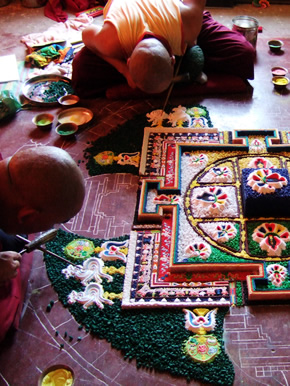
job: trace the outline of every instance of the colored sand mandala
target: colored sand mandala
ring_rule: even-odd
[[[227,306],[241,303],[239,288],[242,282],[247,284],[247,298],[251,301],[290,299],[290,290],[288,263],[290,256],[290,230],[289,211],[290,189],[289,178],[290,158],[287,152],[290,148],[289,132],[245,130],[231,132],[221,132],[216,129],[206,128],[176,127],[171,130],[160,126],[145,128],[140,170],[140,191],[136,218],[130,238],[129,256],[127,266],[122,307],[144,307],[197,306]],[[280,268],[275,267],[275,275],[267,267],[278,261]]]
[[[223,322],[228,309],[224,308],[214,310],[194,309],[195,318],[185,316],[192,313],[191,309],[155,309],[139,310],[122,309],[121,302],[126,262],[119,256],[124,254],[128,241],[127,237],[114,240],[105,240],[91,239],[95,247],[95,255],[84,260],[80,259],[71,259],[78,266],[69,265],[65,262],[50,255],[45,255],[45,261],[49,278],[62,303],[86,331],[101,339],[106,339],[111,343],[112,347],[122,351],[125,359],[136,359],[137,366],[164,372],[168,372],[175,376],[185,377],[188,381],[192,379],[222,385],[232,385],[234,377],[233,366],[224,350],[223,336]],[[76,239],[81,239],[78,235],[59,230],[55,239],[45,245],[49,250],[57,254],[61,255],[67,245],[71,244]],[[108,250],[108,243],[115,248],[115,257],[111,254],[111,259],[105,259],[101,257],[104,251]]]
[[[79,259],[83,259],[87,258],[93,254],[95,249],[94,245],[90,240],[82,239],[75,239],[64,248],[64,252],[67,256],[72,258],[74,259],[78,258]]]
[[[211,310],[201,308],[193,309],[194,313],[187,309],[184,309],[186,320],[186,328],[191,331],[197,332],[197,335],[191,336],[189,338],[186,342],[184,346],[184,352],[190,356],[194,361],[202,363],[210,362],[214,360],[216,356],[220,353],[220,346],[218,341],[214,335],[204,335],[209,331],[214,330],[216,322],[216,316],[217,309]]]
[[[290,257],[290,186],[289,182],[290,158],[288,154],[290,147],[290,133],[276,130],[243,130],[224,132],[212,128],[207,109],[201,106],[188,108],[179,106],[168,112],[157,110],[129,122],[107,137],[93,143],[85,152],[89,174],[120,172],[140,173],[140,181],[135,218],[129,238],[114,240],[82,240],[80,236],[59,231],[58,238],[49,244],[49,249],[59,254],[64,251],[75,265],[68,265],[50,257],[46,261],[48,275],[62,302],[74,316],[77,321],[98,337],[108,339],[115,348],[123,350],[125,358],[136,358],[137,366],[143,366],[192,379],[218,384],[231,385],[234,378],[233,367],[224,351],[222,336],[223,319],[230,305],[242,306],[244,302],[275,301],[290,299],[289,261]],[[85,255],[78,251],[79,245],[89,241],[94,244]]]
[[[170,128],[175,122],[180,125],[193,126],[197,128],[204,127],[211,127],[212,125],[207,109],[203,106],[184,108],[186,107],[175,108],[168,114],[160,110],[156,110],[147,114],[140,115],[124,124],[117,127],[113,132],[106,136],[90,143],[90,146],[84,151],[84,157],[87,161],[86,166],[90,175],[95,175],[111,173],[131,173],[137,175],[139,174],[139,167],[144,131],[144,127],[148,126],[148,121],[154,126],[158,126],[162,125]]]

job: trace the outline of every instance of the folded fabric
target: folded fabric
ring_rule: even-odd
[[[57,52],[61,55],[55,60],[53,61],[56,63],[62,63],[67,62],[73,59],[73,55],[74,49],[71,47],[64,47],[66,48],[62,48]]]
[[[66,22],[60,23],[55,23],[49,28],[46,31],[37,33],[32,33],[21,37],[21,42],[25,44],[30,52],[32,52],[35,45],[44,45],[49,43],[53,44],[55,42],[65,41],[70,42],[81,41],[81,31],[93,22],[94,18],[83,13],[75,18],[69,18]]]
[[[52,45],[47,46],[35,51],[30,54],[26,56],[26,62],[28,62],[35,66],[40,68],[45,67],[51,62],[53,61],[57,63],[60,63],[67,59],[66,58],[67,53],[71,50],[71,47],[66,47],[64,48],[60,45],[56,44],[52,44]]]
[[[42,68],[36,68],[35,66],[34,70],[29,73],[28,78],[29,79],[30,79],[36,76],[53,74],[54,75],[64,76],[71,79],[72,70],[72,66],[71,62],[69,63],[64,62],[60,64],[54,62],[50,62],[46,67]]]
[[[56,45],[49,45],[51,46],[44,47],[38,50],[33,52],[30,54],[26,56],[25,61],[30,63],[35,66],[40,67],[45,67],[49,63],[55,59],[59,58],[60,55],[57,49]]]

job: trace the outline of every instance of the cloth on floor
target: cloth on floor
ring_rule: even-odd
[[[58,22],[64,22],[68,19],[68,15],[64,10],[66,7],[76,13],[87,10],[87,9],[92,8],[95,4],[95,0],[48,0],[45,6],[44,11],[45,16],[49,18]]]
[[[33,71],[28,74],[28,78],[26,79],[30,79],[36,76],[45,75],[55,75],[64,76],[71,79],[72,71],[72,64],[70,63],[63,63],[59,64],[54,62],[50,62],[45,68],[35,68]]]
[[[34,70],[28,74],[28,79],[32,79],[31,78],[36,76],[52,74],[55,75],[64,76],[68,78],[71,78],[72,72],[72,60],[74,56],[74,48],[72,47],[66,47],[66,48],[59,50],[60,55],[59,58],[50,62],[44,67],[42,67],[34,68]]]
[[[52,45],[47,46],[40,49],[31,53],[31,54],[27,55],[25,61],[28,62],[37,67],[45,67],[52,61],[62,62],[59,60],[62,58],[64,59],[67,52],[69,51],[70,47],[66,47],[64,48],[60,45],[56,44],[52,44]]]
[[[0,121],[9,118],[13,117],[21,108],[21,105],[13,93],[9,90],[4,90],[0,92]]]
[[[74,53],[74,49],[71,47],[65,47],[63,48],[62,48],[58,51],[60,55],[56,60],[54,60],[55,63],[59,63],[59,64],[68,62],[72,60],[73,58]]]
[[[68,45],[69,43],[74,42],[81,41],[81,33],[83,29],[90,25],[93,21],[93,17],[89,16],[85,14],[82,14],[77,17],[69,19],[66,22],[55,24],[45,31],[41,33],[34,33],[22,36],[20,41],[26,45],[29,52],[33,52],[33,47],[37,45],[39,46],[44,45],[55,42],[66,41]]]
[[[171,96],[174,97],[197,96],[204,95],[216,95],[245,92],[251,89],[249,85],[244,80],[239,77],[234,75],[216,74],[208,74],[208,81],[204,84],[199,84],[194,82],[186,84],[187,83],[176,84],[173,89]],[[123,83],[109,88],[106,92],[106,98],[111,100],[124,99],[129,100],[127,99],[165,98],[167,92],[160,94],[155,94],[149,95],[137,89],[130,88],[127,84]]]

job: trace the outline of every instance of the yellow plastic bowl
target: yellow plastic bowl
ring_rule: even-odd
[[[60,386],[64,386],[68,385],[73,386],[74,382],[74,373],[72,369],[68,366],[66,365],[59,364],[57,365],[51,366],[44,370],[40,377],[38,381],[38,386],[42,386],[46,384],[45,379],[47,376],[51,378],[54,383]]]
[[[272,82],[275,87],[275,88],[280,89],[285,88],[289,83],[289,79],[287,77],[283,76],[276,76],[272,78]]]

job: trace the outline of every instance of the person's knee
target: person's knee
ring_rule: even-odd
[[[255,47],[249,42],[247,40],[243,47],[243,51],[246,58],[247,56],[250,60],[254,60],[256,56],[256,51]]]
[[[244,70],[244,73],[242,75],[243,78],[248,79],[253,79],[254,77],[254,65],[256,57],[256,50],[253,46],[252,44],[247,41],[246,42],[241,49],[240,58],[240,62],[241,68],[245,69]]]
[[[83,50],[81,50],[81,51],[77,53],[72,62],[72,85],[75,91],[76,91],[80,82],[82,82],[83,73],[83,69],[85,65],[83,58]]]
[[[84,98],[89,98],[93,96],[97,96],[103,92],[103,89],[99,83],[100,73],[99,75],[98,70],[94,71],[93,64],[97,61],[97,56],[90,51],[87,47],[83,47],[82,50],[77,53],[72,63],[72,86],[75,92],[79,97]]]
[[[83,47],[82,49],[75,57],[72,64],[72,86],[77,95],[84,99],[101,96],[104,96],[107,89],[111,86],[125,82],[124,76],[118,72],[115,68],[103,59],[91,51],[87,47]]]

